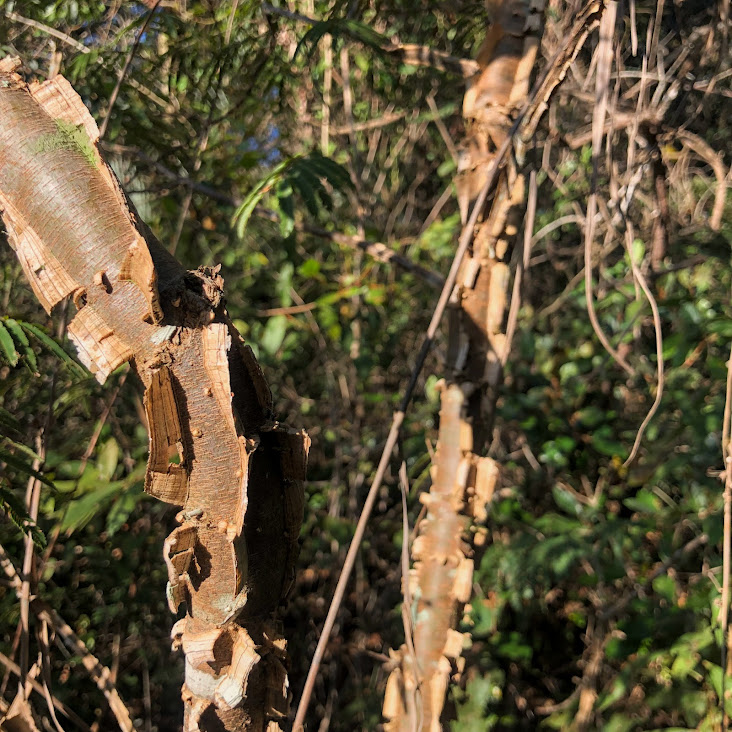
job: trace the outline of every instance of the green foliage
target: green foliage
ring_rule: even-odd
[[[332,18],[327,20],[315,23],[307,33],[301,39],[296,49],[294,59],[303,49],[308,48],[308,55],[311,56],[318,42],[327,34],[335,38],[349,38],[360,42],[369,47],[379,50],[390,44],[389,38],[377,32],[371,27],[365,24],[351,19],[341,18]]]
[[[294,228],[294,206],[293,193],[299,194],[311,215],[317,217],[321,209],[332,210],[333,200],[324,183],[328,184],[335,190],[342,190],[352,186],[349,174],[343,167],[318,153],[311,153],[307,155],[297,155],[278,164],[262,179],[254,186],[234,213],[232,220],[239,237],[243,237],[247,224],[257,205],[268,193],[273,192],[276,197],[279,211],[280,233],[285,238],[291,234]]]
[[[728,164],[732,154],[728,98],[710,85],[724,61],[714,57],[715,29],[702,46],[690,33],[711,28],[713,4],[666,6],[659,25],[664,74],[643,68],[643,47],[657,4],[641,1],[636,10],[638,55],[619,37],[618,111],[629,114],[627,95],[643,74],[650,101],[678,66],[686,74],[663,119],[638,127],[643,173],[627,213],[610,206],[601,214],[621,239],[626,220],[634,225],[633,259],[645,273],[661,313],[666,382],[662,407],[647,430],[637,462],[624,468],[637,430],[655,395],[655,341],[649,304],[638,294],[624,246],[598,241],[593,263],[593,293],[601,327],[637,370],[633,378],[613,364],[588,322],[582,278],[582,227],[592,170],[591,145],[581,143],[593,110],[581,81],[593,67],[591,47],[581,52],[537,137],[541,149],[536,232],[566,216],[565,223],[535,242],[490,452],[501,464],[501,479],[476,559],[475,592],[463,630],[473,633],[464,671],[449,703],[453,730],[569,729],[577,716],[579,687],[595,643],[602,642],[590,730],[713,729],[720,724],[719,590],[721,525],[720,438],[732,322],[731,197],[719,233],[706,226],[716,184],[712,169],[679,142],[662,138],[680,119]],[[306,428],[313,440],[298,579],[283,620],[292,660],[290,684],[297,700],[366,488],[437,297],[431,287],[395,267],[311,233],[318,228],[383,244],[444,276],[454,252],[461,219],[449,194],[456,165],[435,122],[430,98],[455,145],[463,141],[462,80],[436,69],[401,66],[384,49],[396,42],[422,44],[460,58],[475,57],[486,33],[485,3],[323,3],[297,8],[316,19],[313,25],[263,11],[259,3],[161,3],[139,43],[110,116],[103,149],[142,217],[188,267],[223,263],[229,313],[261,359],[283,422]],[[140,423],[141,388],[119,371],[100,388],[52,336],[73,312],[44,317],[7,246],[0,252],[0,496],[9,520],[0,525],[0,541],[18,565],[26,531],[53,539],[38,556],[39,592],[103,659],[119,659],[118,687],[137,724],[166,732],[180,728],[181,655],[171,654],[161,542],[174,525],[175,509],[143,498],[142,485],[149,438]],[[329,719],[331,732],[377,729],[383,692],[383,657],[405,641],[399,608],[402,517],[395,469],[383,487],[316,691],[308,728]],[[96,0],[0,0],[0,54],[20,53],[29,79],[45,79],[57,61],[99,122],[107,114],[109,97],[149,8],[140,3],[109,4]],[[431,482],[428,450],[436,436],[444,338],[440,335],[403,430],[400,448],[410,473],[410,527],[422,510],[418,496]],[[79,663],[53,652],[54,693],[102,730],[116,725]],[[652,269],[655,184],[649,174],[659,158],[668,181],[669,215],[665,260]],[[37,526],[30,526],[22,499],[48,415],[43,483]],[[19,609],[13,593],[0,591],[0,646],[12,654]],[[625,174],[629,155],[627,130],[615,129],[605,149],[619,175]],[[546,50],[564,37],[571,7],[551,8]],[[73,129],[53,143],[85,148]],[[603,155],[599,195],[610,197]],[[21,14],[35,25],[11,20],[5,11]],[[62,32],[71,42],[47,34],[43,26]],[[708,541],[683,550],[703,533]]]

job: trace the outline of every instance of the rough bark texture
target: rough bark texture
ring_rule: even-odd
[[[463,665],[462,652],[470,636],[456,630],[471,593],[473,571],[472,544],[483,544],[485,533],[484,523],[498,476],[498,465],[490,457],[482,457],[491,434],[497,393],[502,377],[501,359],[507,346],[504,325],[510,280],[510,259],[523,211],[525,182],[510,159],[503,169],[492,200],[475,229],[472,249],[465,259],[450,303],[446,376],[442,391],[438,443],[432,469],[433,483],[430,492],[421,497],[428,510],[412,549],[413,568],[409,579],[414,606],[414,659],[404,645],[393,657],[396,667],[388,681],[384,707],[387,732],[422,729],[439,732],[448,683],[458,677]],[[459,203],[465,221],[470,203],[484,186],[496,152],[508,136],[518,110],[528,96],[530,76],[538,49],[543,7],[541,0],[506,0],[497,7],[477,59],[480,70],[470,82],[463,105],[466,134],[462,147],[457,183]]]
[[[27,87],[7,60],[0,65],[0,208],[9,239],[37,296],[48,313],[64,299],[71,297],[78,310],[68,329],[82,361],[102,383],[119,365],[130,360],[146,387],[145,404],[150,434],[150,454],[145,488],[153,497],[180,506],[179,525],[165,542],[164,555],[169,577],[167,592],[171,612],[187,611],[172,629],[173,644],[185,652],[185,730],[277,730],[288,711],[285,641],[278,627],[275,611],[292,583],[304,502],[303,485],[309,440],[305,434],[278,424],[273,417],[271,395],[258,363],[228,318],[218,268],[183,269],[141,222],[97,150],[98,128],[75,92],[63,77]]]

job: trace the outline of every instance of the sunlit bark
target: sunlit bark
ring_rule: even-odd
[[[276,730],[287,713],[288,700],[285,641],[277,624],[276,609],[292,583],[303,507],[303,481],[309,441],[306,435],[278,424],[273,417],[270,391],[254,356],[228,318],[218,267],[185,271],[139,220],[97,149],[98,128],[78,96],[63,77],[28,87],[13,71],[13,63],[5,59],[0,67],[0,208],[9,239],[40,302],[48,312],[65,299],[72,299],[77,310],[68,330],[83,362],[102,383],[119,365],[130,360],[146,388],[145,405],[150,434],[150,455],[145,488],[152,496],[181,507],[177,527],[165,542],[164,556],[169,578],[167,593],[171,612],[186,611],[172,629],[173,644],[186,654],[184,697],[186,730]]]

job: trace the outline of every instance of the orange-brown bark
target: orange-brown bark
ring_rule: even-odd
[[[481,456],[491,435],[497,391],[502,379],[502,360],[507,346],[504,323],[510,282],[509,261],[520,222],[524,199],[524,182],[511,160],[503,168],[492,200],[476,227],[472,248],[466,256],[450,303],[446,378],[442,389],[439,436],[432,469],[433,483],[430,492],[422,497],[427,509],[412,549],[413,568],[410,573],[410,593],[414,600],[414,659],[404,645],[394,656],[398,666],[389,678],[384,707],[387,732],[421,729],[439,732],[449,680],[457,678],[462,668],[461,652],[471,637],[456,630],[470,596],[473,576],[472,542],[481,543],[486,529],[482,528],[498,477],[498,465],[490,458]],[[457,187],[459,204],[465,221],[470,203],[484,186],[497,151],[506,140],[519,108],[527,98],[530,76],[538,48],[543,4],[540,0],[506,0],[494,7],[494,17],[477,59],[480,70],[471,81],[462,105],[467,135],[462,143]],[[416,718],[409,711],[411,689],[418,689]]]
[[[166,540],[164,550],[169,579],[168,600],[172,613],[184,605],[187,615],[173,627],[173,643],[187,654],[184,690],[185,730],[277,730],[288,705],[285,642],[278,629],[275,611],[292,583],[303,504],[303,482],[309,441],[306,435],[275,422],[268,386],[250,348],[246,346],[227,315],[218,267],[187,271],[164,248],[139,219],[96,149],[98,129],[78,96],[62,77],[28,88],[6,60],[0,71],[0,208],[9,239],[38,298],[48,312],[65,298],[72,298],[78,310],[68,329],[83,362],[102,383],[117,366],[130,360],[146,387],[145,405],[150,431],[150,454],[145,489],[154,496],[181,507],[178,527]]]

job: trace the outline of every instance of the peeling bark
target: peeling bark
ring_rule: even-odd
[[[475,229],[473,245],[462,264],[457,285],[450,300],[446,378],[442,388],[438,444],[432,467],[433,484],[429,493],[420,497],[428,509],[412,548],[413,568],[408,579],[413,602],[415,659],[404,645],[393,657],[397,665],[388,681],[384,709],[386,732],[421,729],[439,732],[448,683],[458,679],[464,664],[461,651],[471,642],[469,634],[456,631],[471,593],[473,572],[473,546],[485,542],[487,510],[500,473],[496,461],[482,456],[491,437],[497,393],[502,380],[502,361],[507,344],[504,325],[511,276],[509,265],[524,208],[524,181],[512,160],[503,167],[493,198]],[[469,84],[462,106],[467,135],[461,145],[457,189],[463,222],[467,219],[468,207],[484,186],[496,152],[506,140],[519,108],[527,97],[542,26],[543,0],[506,0],[498,6],[477,59],[480,70]],[[410,685],[419,690],[416,716],[410,710]]]
[[[258,363],[227,315],[219,267],[186,271],[142,223],[97,149],[98,127],[64,77],[28,86],[14,72],[15,65],[6,59],[0,66],[0,208],[9,239],[41,304],[48,312],[68,297],[78,308],[68,330],[81,359],[101,383],[121,364],[130,360],[145,386],[145,406],[150,432],[150,454],[144,489],[156,498],[180,506],[179,525],[165,541],[164,554],[169,579],[167,593],[171,613],[185,607],[185,616],[173,626],[173,644],[185,652],[185,730],[278,730],[288,711],[286,644],[278,624],[276,610],[292,584],[304,503],[303,485],[309,441],[306,433],[288,428],[274,420],[271,395]]]

